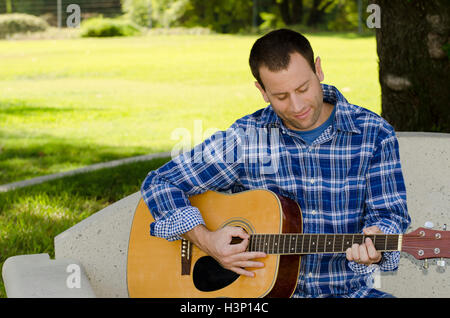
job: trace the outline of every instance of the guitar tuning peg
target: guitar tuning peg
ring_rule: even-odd
[[[433,222],[429,221],[426,221],[424,225],[425,228],[432,229],[434,226]]]
[[[423,269],[428,269],[429,265],[428,267],[428,259],[425,259],[422,266]]]

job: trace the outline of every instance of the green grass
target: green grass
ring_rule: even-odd
[[[0,193],[0,268],[8,257],[25,254],[48,253],[54,259],[54,248],[53,241],[54,237],[92,214],[121,199],[139,190],[146,175],[149,171],[157,168],[169,160],[169,158],[163,158],[144,162],[130,164],[110,169],[104,169],[93,172],[56,180],[42,184],[5,193]],[[0,280],[0,298],[6,297],[2,278]]]
[[[185,128],[194,134],[194,120],[201,120],[201,133],[190,142],[192,146],[201,140],[207,130],[225,129],[237,118],[266,106],[254,85],[248,65],[248,53],[257,36],[221,35],[153,35],[140,37],[93,39],[86,38],[28,41],[0,41],[0,184],[72,169],[99,162],[154,152],[168,151],[181,140],[172,134],[176,128]],[[321,57],[326,83],[336,85],[350,101],[379,113],[381,104],[375,37],[318,34],[308,36],[317,55]]]

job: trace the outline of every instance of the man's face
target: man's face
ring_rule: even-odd
[[[332,105],[327,104],[324,110],[323,95],[322,88],[320,84],[324,77],[320,65],[320,58],[317,58],[315,64],[316,72],[315,74],[305,59],[299,53],[294,53],[290,55],[290,62],[287,69],[275,72],[270,71],[266,66],[260,67],[260,74],[261,80],[265,87],[265,91],[257,82],[255,84],[261,92],[265,101],[271,104],[274,110],[281,119],[287,128],[295,130],[307,131],[318,127],[327,120],[332,110]]]

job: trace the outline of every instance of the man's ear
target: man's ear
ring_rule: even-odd
[[[267,95],[265,91],[260,84],[256,81],[255,80],[255,85],[259,90],[262,95],[263,98],[265,102],[270,103],[270,102]]]
[[[321,65],[321,60],[319,56],[316,58],[315,65],[315,69],[317,78],[318,76],[319,82],[322,82],[324,79],[324,74]]]

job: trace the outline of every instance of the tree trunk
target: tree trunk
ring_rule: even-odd
[[[295,24],[299,24],[302,22],[303,16],[303,11],[304,13],[303,6],[303,0],[291,0],[292,13],[291,18],[292,16],[292,23]]]
[[[449,87],[450,79],[450,71],[448,51],[450,31],[450,7],[447,0],[416,0],[412,1],[400,0],[374,0],[381,10],[381,27],[376,29],[377,51],[379,59],[379,78],[382,96],[382,116],[398,131],[411,131],[450,132],[450,91]]]
[[[292,23],[291,14],[290,16],[289,0],[282,0],[281,2],[277,2],[278,4],[282,20],[287,25],[291,25]]]
[[[6,0],[6,13],[12,13],[12,0]]]

